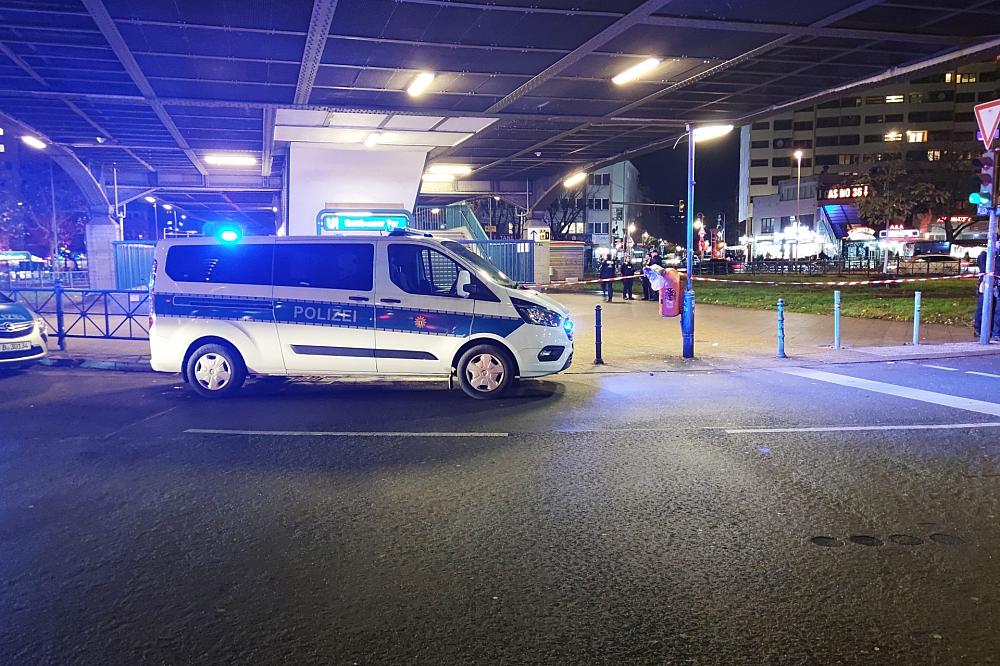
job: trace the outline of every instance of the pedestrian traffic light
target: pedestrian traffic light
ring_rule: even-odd
[[[977,179],[980,188],[969,195],[969,202],[978,206],[993,206],[997,199],[997,181],[995,171],[995,162],[993,156],[987,152],[972,160],[972,165],[978,170]]]

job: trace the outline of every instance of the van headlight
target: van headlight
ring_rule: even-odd
[[[36,331],[44,335],[47,331],[47,324],[41,317],[35,319],[35,323]]]
[[[511,301],[518,313],[526,323],[536,325],[551,327],[556,327],[561,325],[562,317],[556,312],[542,306],[520,299],[512,298]]]

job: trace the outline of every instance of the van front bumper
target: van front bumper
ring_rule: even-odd
[[[561,372],[569,368],[572,362],[574,348],[572,341],[564,339],[555,344],[517,350],[520,357],[520,378],[526,378],[540,377]],[[556,355],[556,347],[561,347],[561,351]]]

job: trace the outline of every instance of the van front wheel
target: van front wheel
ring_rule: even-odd
[[[241,387],[246,377],[246,370],[242,360],[232,348],[218,344],[206,344],[195,350],[188,359],[187,376],[191,387],[202,397],[217,398],[231,395]]]
[[[465,393],[474,399],[486,399],[502,397],[514,381],[514,360],[507,351],[497,346],[484,344],[470,348],[460,358],[457,369],[460,386]]]

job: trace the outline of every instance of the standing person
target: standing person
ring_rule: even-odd
[[[612,279],[616,276],[616,266],[613,257],[609,254],[602,262],[599,277],[601,278],[604,297],[608,303],[612,302],[614,291],[614,283]]]
[[[643,289],[643,296],[642,300],[646,301],[651,300],[653,291],[649,280],[644,271],[640,270],[640,276]],[[650,264],[651,256],[648,251],[642,265],[642,268],[648,267]]]
[[[620,273],[623,278],[623,298],[626,300],[634,300],[632,288],[633,288],[633,277],[636,272],[630,257],[624,258],[620,269]]]

